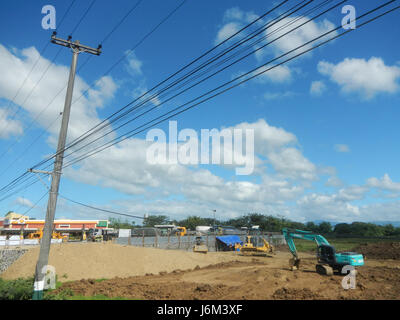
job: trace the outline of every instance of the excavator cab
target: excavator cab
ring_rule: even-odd
[[[336,252],[333,246],[327,245],[321,245],[316,249],[318,250],[317,253],[318,260],[323,263],[331,264],[335,264],[336,262],[335,256]]]

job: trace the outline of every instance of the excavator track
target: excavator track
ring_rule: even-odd
[[[333,268],[327,265],[320,264],[316,264],[316,271],[318,274],[330,276],[333,275]]]

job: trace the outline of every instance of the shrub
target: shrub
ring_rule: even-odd
[[[27,279],[21,278],[14,280],[5,280],[0,278],[0,300],[29,300],[32,298],[33,290],[34,278],[32,277]]]

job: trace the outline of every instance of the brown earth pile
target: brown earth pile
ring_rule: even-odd
[[[52,245],[49,260],[49,265],[55,266],[58,280],[63,282],[71,280],[111,278],[118,277],[126,277],[140,275],[164,273],[171,272],[178,269],[185,270],[190,270],[196,267],[204,267],[208,265],[232,261],[243,258],[232,252],[225,253],[213,252],[202,254],[186,251],[155,249],[121,245],[109,243],[67,243],[63,244]],[[39,247],[28,249],[25,255],[15,262],[3,273],[0,276],[5,279],[15,279],[19,277],[29,277],[33,276],[39,253]]]
[[[362,253],[366,258],[381,259],[387,259],[400,260],[400,242],[381,242],[377,243],[366,243],[354,249],[355,252]]]
[[[355,300],[362,299],[366,300],[375,299],[400,299],[400,266],[394,262],[386,262],[387,267],[380,261],[369,260],[366,267],[359,268],[356,279],[356,289],[344,290],[341,284],[343,279],[343,275],[321,276],[315,272],[315,261],[310,258],[304,258],[302,268],[296,271],[290,271],[286,264],[288,255],[282,253],[272,258],[259,258],[258,262],[248,258],[248,262],[239,261],[227,262],[186,271],[175,270],[175,272],[164,274],[109,279],[101,281],[89,280],[84,280],[64,283],[55,293],[65,290],[72,292],[76,295],[90,296],[103,295],[110,297],[123,297],[128,299],[177,300],[183,299],[194,300],[247,300],[251,299],[268,300],[279,300],[284,299],[299,300],[351,299]]]

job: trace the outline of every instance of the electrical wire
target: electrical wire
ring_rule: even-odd
[[[27,215],[32,209],[36,207],[41,200],[50,192],[48,191],[46,191],[31,207],[23,213],[23,215]]]
[[[250,80],[266,72],[271,70],[284,63],[286,63],[298,57],[327,43],[348,33],[354,31],[351,29],[327,40],[288,59],[266,70],[264,70],[252,76],[237,83],[232,86],[209,97],[195,104],[190,106],[183,110],[178,110],[181,106],[170,111],[162,116],[150,121],[150,123],[160,119],[162,119],[156,123],[152,124],[146,128],[139,131],[142,132],[150,127],[167,120],[170,118],[188,110],[208,100]],[[221,88],[246,75],[248,75],[263,67],[272,62],[269,62],[263,65],[262,65],[235,79],[224,84],[189,102],[190,103],[199,99]],[[395,10],[399,9],[399,7],[396,7],[387,11],[361,24],[357,27],[359,28]],[[393,0],[378,7],[356,18],[359,19],[395,1]],[[325,36],[330,33],[336,30],[334,29],[302,45],[301,47],[308,45],[313,42]],[[124,137],[124,139],[121,139],[112,144],[118,143],[140,132],[135,131],[132,135]],[[73,163],[67,163],[64,167],[74,164],[78,161],[82,161],[83,157],[79,159],[75,159]],[[160,118],[173,112],[178,111],[171,115],[166,118]],[[298,47],[285,54],[286,55],[299,49]],[[91,150],[90,152],[92,153],[88,153],[85,158],[94,154]],[[139,129],[144,126],[143,125],[139,127]],[[183,106],[189,104],[187,103],[183,105]],[[100,152],[105,149],[104,147]],[[278,57],[277,59],[282,58]],[[110,147],[111,145],[107,146]]]
[[[126,133],[108,143],[89,152],[87,154],[65,164],[63,168],[69,167],[74,164],[94,155],[114,145],[132,137],[137,134],[186,111],[230,90],[267,72],[277,67],[311,51],[350,32],[354,31],[354,29],[350,29],[324,41],[319,44],[296,55],[274,66],[250,76],[250,77],[239,82],[231,86],[184,109],[179,111],[182,107],[217,90],[222,88],[231,83],[262,68],[271,63],[271,61],[258,67],[206,93],[189,102],[182,105],[147,123],[148,124],[157,120],[173,112],[173,114],[142,129],[145,125],[136,128],[136,130],[140,129],[142,130],[128,134]],[[333,32],[339,30],[343,26],[339,26],[308,42],[290,51],[279,57],[278,59],[289,54],[296,51],[302,47],[306,46],[315,41],[324,37]],[[361,24],[358,24],[358,29],[371,22],[383,16],[400,8],[400,7],[396,7],[389,10]],[[397,0],[393,0],[372,10],[367,13],[360,16],[356,19],[358,20]],[[278,58],[273,59],[274,61]]]
[[[133,103],[137,101],[148,93],[153,91],[153,90],[169,80],[199,60],[225,43],[244,30],[248,28],[275,10],[279,8],[289,0],[285,0],[250,23],[237,32],[207,51],[197,58],[192,61],[188,64],[161,82],[148,91],[143,94],[139,97],[132,101],[128,104],[102,121],[93,128],[87,131],[79,137],[67,145],[64,151],[70,148],[75,145],[83,139],[87,133],[98,127],[103,124],[112,117],[128,107]],[[49,158],[41,162],[33,167],[34,168],[50,160],[55,157],[57,153],[50,158]],[[309,3],[313,1],[313,0],[307,2]],[[300,4],[305,2],[303,0]],[[298,6],[298,3],[294,8]]]
[[[127,121],[113,130],[108,131],[106,134],[95,139],[76,150],[75,150],[64,157],[66,158],[70,155],[77,152],[91,144],[99,140],[105,136],[117,130],[133,121],[147,113],[159,107],[163,104],[171,100],[186,91],[201,83],[219,73],[227,68],[260,50],[266,46],[278,40],[288,34],[310,22],[314,20],[329,11],[344,3],[347,0],[345,0],[337,4],[312,18],[305,22],[297,26],[289,31],[269,42],[260,47],[259,47],[248,54],[232,63],[193,85],[170,98],[158,104],[157,105],[136,117]],[[127,111],[127,112],[119,116],[121,117],[131,111]],[[272,34],[277,30],[275,30],[270,34]],[[280,28],[276,29],[279,30]],[[331,1],[326,1],[329,2]]]
[[[144,216],[139,216],[128,214],[123,213],[111,210],[101,208],[92,206],[78,201],[73,200],[64,196],[59,193],[58,196],[68,201],[85,207],[95,210],[99,211],[113,214],[123,216],[134,218],[142,219],[146,219],[145,218]]]
[[[53,58],[49,63],[39,79],[32,88],[24,100],[20,105],[22,106],[26,103],[33,93],[48,71],[60,54],[63,48],[61,46]],[[72,32],[73,33],[81,23],[85,17],[92,7],[96,0],[93,0],[79,21],[75,26]],[[23,108],[17,108],[13,115],[10,117],[10,121],[8,121],[6,125],[4,130],[6,130],[12,120],[14,120],[19,113]],[[15,141],[11,144],[7,150],[0,155],[0,159],[6,154],[10,151],[15,144],[20,142],[21,137]],[[47,108],[48,106],[40,112],[30,123],[28,126],[28,131],[39,117]],[[58,28],[60,28],[67,14],[76,0],[74,0],[70,5],[62,18]],[[33,67],[30,71],[23,84],[25,84],[26,81],[43,54],[44,50],[39,55]],[[45,47],[46,49],[51,42],[47,42]],[[18,91],[18,94],[21,88],[22,90],[22,85]]]

